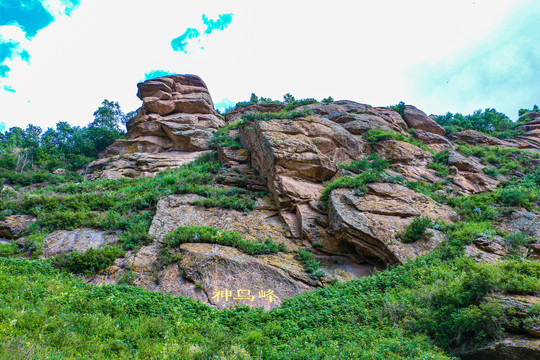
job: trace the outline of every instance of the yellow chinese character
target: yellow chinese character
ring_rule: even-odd
[[[273,290],[268,289],[266,292],[262,290],[260,291],[259,292],[259,298],[265,299],[271,303],[275,301],[277,302],[280,299],[275,295]]]
[[[250,290],[238,289],[237,292],[237,297],[235,297],[232,299],[239,300],[246,300],[253,301],[255,297],[250,294]]]
[[[223,290],[218,290],[214,291],[214,296],[211,298],[216,300],[216,302],[218,302],[222,299],[226,299],[224,300],[227,301],[230,299],[228,298],[232,296],[232,291],[231,291],[227,289]]]

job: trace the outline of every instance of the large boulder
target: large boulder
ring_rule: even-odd
[[[17,238],[25,229],[37,220],[35,217],[28,215],[11,215],[5,217],[0,223],[0,238],[4,238],[11,239]]]
[[[107,232],[90,229],[77,229],[70,231],[63,231],[65,230],[56,231],[46,236],[43,241],[43,251],[42,256],[46,258],[57,255],[61,253],[69,252],[73,251],[84,252],[90,249],[97,249],[103,246],[114,244],[118,241],[118,235],[113,232]]]
[[[423,253],[433,250],[442,240],[442,235],[435,231],[433,236],[424,238],[412,243],[402,243],[398,238],[398,234],[406,229],[409,224],[418,216],[427,216],[435,220],[450,222],[458,219],[458,215],[448,207],[437,203],[425,195],[413,191],[401,185],[386,183],[372,183],[367,185],[368,193],[363,196],[356,195],[354,190],[348,189],[336,189],[331,192],[329,204],[329,222],[336,238],[346,241],[355,246],[357,253],[366,257],[381,261],[386,264],[402,263],[408,259],[414,258]]]
[[[338,163],[362,158],[363,144],[354,136],[333,121],[317,116],[309,116],[292,119],[275,119],[267,121],[259,121],[249,122],[240,127],[241,142],[251,152],[251,163],[263,176],[267,178],[269,190],[273,193],[275,201],[280,208],[293,210],[297,203],[306,203],[318,198],[323,188],[321,183],[332,178],[338,171]]]
[[[197,152],[209,150],[209,142],[215,131],[225,124],[223,118],[215,111],[211,97],[205,84],[197,75],[172,75],[149,80],[138,84],[138,96],[143,102],[142,107],[137,111],[137,115],[127,123],[128,131],[125,138],[117,140],[99,155],[100,159],[90,164],[88,173],[93,178],[111,178],[110,173],[121,173],[142,175],[145,171],[133,172],[134,164],[137,160],[124,162],[114,160],[114,164],[104,163],[101,159],[119,155],[130,155],[138,153],[159,154],[174,152]],[[158,169],[164,167],[160,164],[164,161],[171,163],[171,167],[175,167],[179,163],[183,163],[183,158],[174,164],[175,155],[146,156],[147,162],[155,162],[147,167]],[[146,171],[152,175],[156,171]],[[141,154],[134,157],[140,158]]]
[[[403,113],[403,117],[409,128],[417,129],[443,136],[445,135],[445,130],[434,120],[426,115],[424,112],[411,105],[406,105]]]

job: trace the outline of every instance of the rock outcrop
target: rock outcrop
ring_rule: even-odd
[[[87,170],[88,179],[151,176],[162,170],[185,164],[210,151],[209,143],[216,131],[228,122],[227,142],[214,137],[218,159],[222,166],[212,185],[232,191],[268,191],[271,196],[259,197],[254,209],[248,212],[202,206],[207,197],[191,194],[174,194],[161,198],[157,204],[148,235],[153,241],[137,251],[130,251],[108,268],[88,279],[94,283],[129,283],[151,290],[190,297],[218,307],[241,305],[262,306],[267,309],[280,304],[282,300],[326,284],[334,279],[347,280],[370,274],[374,269],[405,262],[435,249],[446,238],[436,229],[429,229],[429,235],[410,243],[401,242],[400,235],[415,218],[423,216],[447,223],[458,220],[458,215],[449,207],[438,203],[429,197],[392,181],[438,184],[447,196],[476,193],[493,190],[499,182],[483,173],[484,165],[475,158],[461,155],[452,140],[475,145],[529,147],[535,142],[529,139],[539,130],[536,117],[524,127],[522,137],[503,141],[472,131],[463,131],[452,137],[446,137],[444,129],[422,111],[411,105],[404,106],[403,116],[391,108],[371,106],[350,101],[340,101],[299,106],[294,118],[285,118],[283,103],[261,103],[238,108],[227,113],[224,118],[215,112],[211,98],[204,82],[194,75],[175,75],[150,80],[138,85],[138,96],[143,102],[136,117],[129,122],[127,137],[111,145]],[[167,233],[187,224],[238,232],[247,240],[261,243],[268,239],[285,246],[289,251],[264,255],[248,255],[234,248],[215,244],[185,243],[171,250],[163,241]],[[326,184],[341,177],[361,173],[363,169],[339,165],[361,160],[374,155],[387,160],[390,167],[361,189],[337,188],[330,193],[328,203],[320,199]],[[58,232],[48,236],[44,245],[44,256],[52,256],[64,251],[82,251],[114,242],[114,238],[94,233],[91,241],[79,234]],[[496,262],[508,253],[503,239],[478,237],[464,251],[479,261]],[[504,231],[525,232],[537,237],[535,213],[520,214],[501,225]],[[326,275],[321,277],[309,276],[297,254],[299,249],[310,249]],[[392,131],[401,135],[376,142],[366,140],[363,135],[370,130]],[[434,167],[435,151],[448,150],[448,157],[441,172]],[[283,112],[274,118],[241,120],[245,113],[274,113]],[[532,259],[537,248],[540,258],[540,245],[535,243],[528,250]],[[162,262],[169,255],[175,260]]]
[[[70,231],[55,231],[45,237],[43,241],[43,251],[42,256],[46,258],[54,256],[62,253],[74,251],[84,252],[90,249],[97,249],[104,246],[115,244],[118,240],[118,234],[111,232],[106,232],[90,229],[78,229]]]
[[[26,215],[13,215],[7,216],[0,222],[0,238],[4,238],[11,239],[17,238],[27,227],[37,220],[37,219],[32,216]]]
[[[427,216],[435,220],[440,220],[448,223],[458,219],[458,215],[448,207],[437,203],[424,195],[413,191],[403,186],[389,183],[373,183],[367,185],[368,193],[359,197],[352,189],[336,189],[331,193],[329,207],[329,222],[335,236],[354,245],[357,253],[369,259],[382,261],[386,264],[393,264],[402,262],[434,249],[444,238],[438,233],[412,243],[403,243],[398,240],[398,234],[404,230],[417,216]]]
[[[437,123],[433,119],[429,117],[422,111],[411,105],[407,105],[404,110],[403,117],[409,128],[426,131],[427,132],[443,136],[445,135],[445,130]]]
[[[172,75],[149,80],[139,84],[137,96],[143,101],[142,107],[138,109],[136,116],[126,124],[128,131],[125,139],[118,140],[100,154],[100,159],[90,164],[88,168],[88,178],[112,178],[154,175],[158,171],[166,167],[177,167],[186,162],[189,157],[185,152],[197,152],[209,150],[209,141],[215,131],[225,124],[223,118],[215,111],[211,97],[204,82],[197,75]]]

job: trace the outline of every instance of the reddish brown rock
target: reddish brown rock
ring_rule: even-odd
[[[504,142],[497,138],[486,135],[474,130],[465,130],[458,133],[454,135],[455,139],[461,141],[465,142],[470,145],[479,145],[500,146],[505,146]]]
[[[417,165],[425,166],[432,161],[433,155],[429,152],[412,144],[406,142],[395,140],[387,140],[377,143],[374,147],[374,152],[378,155],[389,160],[393,163],[398,163],[408,165]]]
[[[409,128],[417,129],[443,136],[445,135],[445,130],[437,123],[433,119],[429,117],[422,111],[411,105],[406,105],[404,112],[403,117]]]
[[[420,140],[425,144],[429,146],[433,150],[440,151],[446,149],[452,148],[452,144],[448,139],[443,136],[434,133],[421,130],[416,130],[412,133],[414,137]]]
[[[362,156],[363,146],[359,140],[336,123],[324,118],[316,116],[309,116],[305,118],[285,119],[278,119],[267,121],[250,122],[242,125],[239,129],[242,143],[251,153],[251,163],[268,181],[268,188],[273,194],[277,205],[284,210],[293,210],[295,205],[308,202],[319,197],[323,187],[321,183],[332,178],[338,170],[337,163],[358,159]]]
[[[422,194],[413,191],[401,185],[382,183],[367,184],[368,192],[365,196],[355,195],[354,190],[346,189],[337,189],[332,191],[329,204],[329,222],[336,238],[344,240],[354,245],[358,254],[389,264],[393,264],[403,262],[410,258],[414,258],[423,253],[433,250],[442,240],[442,234],[432,231],[436,235],[411,243],[403,243],[397,239],[398,234],[403,231],[416,216],[425,216],[447,222],[451,222],[458,219],[457,214],[448,207],[439,204]]]

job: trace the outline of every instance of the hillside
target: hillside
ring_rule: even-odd
[[[537,108],[522,111],[518,123],[492,109],[470,115],[429,116],[412,105],[375,107],[350,101],[296,99],[288,93],[282,102],[255,96],[223,114],[216,111],[205,83],[196,75],[170,75],[137,84],[142,107],[126,117],[113,102],[104,102],[88,129],[57,128],[57,134],[72,134],[74,146],[64,149],[69,142],[45,142],[53,137],[21,135],[19,143],[4,134],[1,169],[5,184],[0,194],[0,316],[0,358],[279,359],[464,359],[540,359],[540,169],[540,115]],[[19,166],[29,155],[42,160],[29,170]],[[117,126],[121,119],[126,123],[126,135]]]

